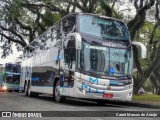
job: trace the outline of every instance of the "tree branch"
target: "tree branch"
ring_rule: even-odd
[[[15,42],[13,43],[17,43],[24,47],[27,45],[22,42],[12,38],[0,32],[0,35],[4,37],[10,41]]]
[[[111,7],[103,0],[99,0],[101,7],[105,10],[106,14],[106,16],[112,17],[113,13]]]
[[[115,4],[117,0],[114,0],[112,6],[111,4],[111,8],[114,8]]]
[[[150,2],[145,4],[144,6],[140,8],[139,12],[141,12],[145,11],[149,9],[154,5],[155,1],[156,0],[150,0]]]
[[[22,37],[22,36],[18,34],[14,31],[10,29],[4,28],[4,27],[0,25],[0,27],[2,30],[10,32],[16,36],[19,37],[21,41],[25,44],[26,44],[26,43]]]
[[[133,49],[134,53],[133,51],[134,58],[134,62],[137,64],[135,64],[138,71],[142,76],[143,74],[143,69],[142,71],[139,59],[138,48],[135,46],[133,46]]]
[[[143,6],[143,0],[140,0],[140,8],[144,7]]]
[[[138,0],[134,0],[134,5],[136,9],[137,11],[138,9]]]

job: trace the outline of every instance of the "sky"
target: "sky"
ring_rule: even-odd
[[[17,56],[18,58],[21,53],[22,55],[22,52],[18,52],[16,49],[15,45],[13,45],[13,54],[12,54],[8,56],[4,59],[0,57],[0,64],[3,64],[9,62],[17,62],[16,59],[17,61]],[[0,49],[0,56],[2,55],[1,52],[2,54],[2,49]]]

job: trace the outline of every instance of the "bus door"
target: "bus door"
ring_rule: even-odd
[[[72,16],[66,17],[62,19],[62,30],[63,38],[64,54],[64,71],[63,75],[64,73],[63,79],[64,83],[63,81],[63,87],[67,89],[68,93],[69,96],[73,96],[74,94],[73,85],[74,87],[74,76],[76,61],[76,53],[75,42],[75,38],[67,36],[69,35],[69,33],[75,32],[76,20],[76,16],[74,15]]]
[[[73,96],[74,92],[73,94],[74,79],[74,75],[76,60],[76,49],[72,48],[68,48],[70,49],[66,49],[64,52],[64,82],[63,86],[67,88],[68,88],[68,94],[69,96]]]

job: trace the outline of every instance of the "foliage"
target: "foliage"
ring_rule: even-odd
[[[153,92],[153,86],[150,80],[147,80],[143,86],[144,90],[147,92]]]
[[[76,0],[67,0],[63,1],[55,0],[33,0],[35,1],[27,0],[22,0],[24,1],[16,0],[3,0],[1,1],[0,12],[0,30],[1,40],[2,44],[1,47],[3,51],[2,57],[6,57],[8,55],[12,53],[12,47],[13,42],[16,43],[17,48],[18,50],[22,50],[27,44],[32,42],[36,37],[42,33],[56,22],[63,16],[76,11],[83,12],[102,14],[110,16],[115,15],[113,16],[118,17],[122,16],[114,11],[114,9],[115,1],[95,0],[80,0],[79,2]]]
[[[139,101],[143,102],[147,101],[156,102],[160,102],[160,96],[159,96],[155,94],[144,94],[142,95],[133,95],[133,96],[132,100],[135,101]]]

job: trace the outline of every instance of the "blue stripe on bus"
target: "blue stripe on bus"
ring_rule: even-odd
[[[39,81],[39,77],[35,77],[31,79],[33,80],[31,81]]]
[[[61,55],[57,56],[56,56],[52,59],[55,60],[59,60],[63,59],[63,56]]]
[[[108,84],[113,85],[118,85],[120,83],[118,82],[111,82]]]
[[[87,91],[85,92],[88,93],[105,93],[103,92],[93,92],[89,91],[91,92]]]
[[[5,72],[6,74],[11,75],[21,75],[21,73],[17,73],[9,72]]]

